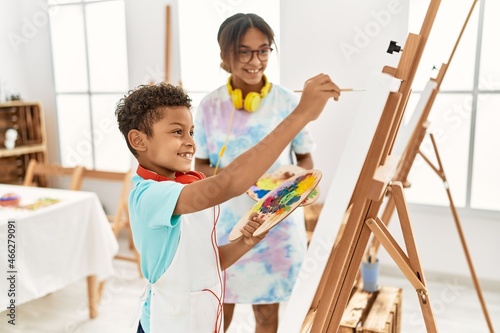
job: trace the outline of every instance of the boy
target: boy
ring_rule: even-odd
[[[253,233],[263,222],[253,215],[241,231],[244,236],[235,242],[218,247],[215,239],[215,225],[217,218],[217,205],[246,191],[272,164],[286,146],[308,122],[318,117],[330,97],[338,100],[340,89],[324,74],[320,74],[305,82],[301,99],[295,110],[285,119],[263,140],[238,157],[215,176],[204,179],[202,174],[190,171],[196,147],[193,138],[194,129],[191,111],[191,100],[181,88],[166,84],[139,87],[119,102],[116,112],[119,128],[125,138],[129,148],[139,163],[137,174],[131,178],[135,186],[129,196],[129,210],[134,243],[141,256],[141,269],[144,276],[151,284],[137,332],[156,333],[219,332],[222,322],[223,286],[221,272],[250,250],[263,237],[252,237]]]

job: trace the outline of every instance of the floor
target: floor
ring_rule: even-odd
[[[37,333],[128,333],[136,332],[136,319],[139,312],[139,298],[146,283],[138,274],[135,265],[124,261],[114,260],[115,276],[107,281],[99,309],[99,316],[93,320],[88,319],[86,292],[86,283],[82,280],[62,290],[25,304],[18,306],[15,328],[7,323],[6,312],[0,313],[0,332],[5,333],[16,332]],[[435,277],[427,272],[426,275],[438,331],[447,333],[474,332],[489,332],[475,289],[470,286],[466,279],[461,280],[453,277]],[[381,268],[380,284],[403,288],[402,317],[402,333],[426,332],[415,292],[401,273],[385,271]],[[482,287],[489,314],[495,330],[500,332],[500,285],[487,284]],[[237,305],[235,312],[235,317],[227,333],[253,333],[254,323],[250,305]],[[286,311],[286,304],[282,304],[280,312]]]

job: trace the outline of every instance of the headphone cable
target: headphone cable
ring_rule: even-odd
[[[222,157],[225,152],[227,145],[230,133],[232,126],[232,124],[236,108],[233,104],[233,107],[230,118],[226,136],[225,141],[219,153],[216,165],[214,171],[213,175],[216,175],[219,167],[220,162]]]

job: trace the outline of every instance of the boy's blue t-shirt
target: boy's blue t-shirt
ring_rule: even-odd
[[[181,215],[172,215],[181,191],[185,185],[171,181],[158,182],[151,180],[146,180],[135,174],[131,179],[134,186],[129,196],[129,207],[131,226],[135,245],[141,257],[141,267],[144,277],[151,283],[155,283],[164,273],[172,261],[179,243]],[[150,302],[150,293],[143,307],[141,324],[145,332],[149,332]]]

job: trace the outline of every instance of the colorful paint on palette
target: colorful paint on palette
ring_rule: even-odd
[[[253,207],[253,211],[259,212],[261,214],[268,215],[266,214],[280,215],[290,210],[294,203],[295,203],[302,198],[303,194],[311,189],[311,185],[315,183],[316,179],[314,173],[306,173],[298,177],[294,181],[294,182],[277,189],[276,195],[267,197],[265,200]]]
[[[279,179],[272,177],[263,177],[257,181],[256,185],[251,186],[250,191],[252,191],[256,197],[257,200],[263,198],[267,193],[275,188],[281,183],[282,183],[284,179]]]
[[[268,191],[273,189],[283,181],[283,179],[278,179],[269,177],[265,177],[258,180],[256,186],[261,189],[268,190]]]
[[[254,185],[250,187],[250,191],[254,193],[257,198],[257,199],[261,199],[271,190],[259,188],[258,186]]]
[[[228,238],[232,242],[242,237],[241,229],[248,221],[249,215],[256,211],[260,218],[264,220],[260,227],[254,232],[254,236],[259,236],[273,227],[283,220],[299,206],[304,204],[305,201],[314,201],[318,196],[319,191],[315,190],[322,176],[321,171],[314,169],[310,170],[305,170],[294,176],[283,181],[278,185],[267,193],[263,198],[259,199],[249,212],[240,219],[233,228]],[[310,200],[312,192],[317,194]],[[253,198],[255,196],[248,194]]]
[[[257,182],[257,184],[250,187],[249,191],[251,194],[250,196],[254,198],[254,200],[258,200],[262,199],[265,195],[278,186],[284,181],[283,179],[267,178],[263,178]],[[317,187],[312,191],[311,191],[307,198],[310,199],[315,198],[318,193]]]

